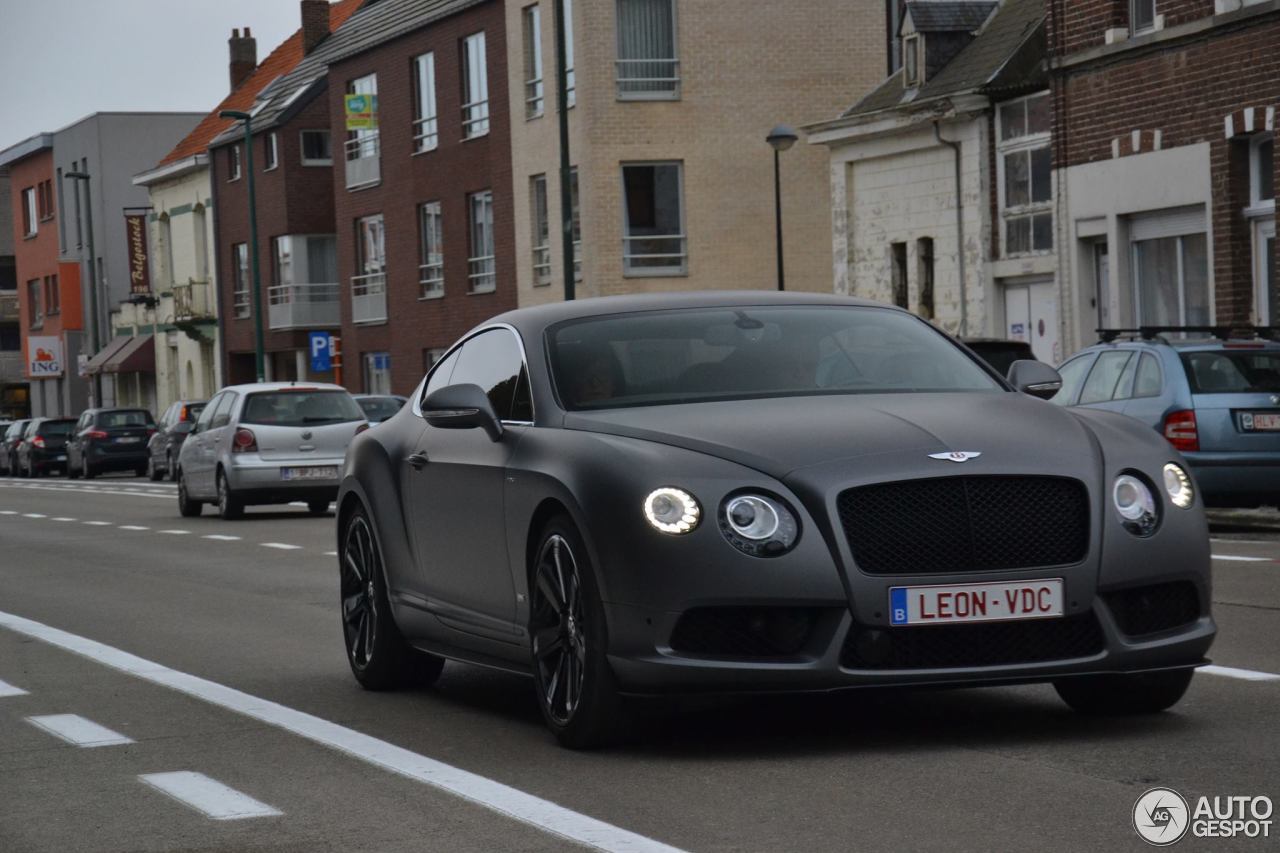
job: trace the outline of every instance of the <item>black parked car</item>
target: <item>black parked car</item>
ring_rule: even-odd
[[[135,408],[107,408],[85,410],[76,425],[74,435],[68,442],[67,476],[73,479],[83,476],[87,479],[109,471],[133,470],[139,477],[146,473],[148,461],[147,443],[156,431],[154,418],[148,410]]]
[[[354,399],[363,411],[370,424],[377,424],[389,419],[399,412],[408,401],[407,398],[397,395],[356,395]]]
[[[154,482],[166,477],[171,480],[176,479],[176,463],[182,446],[207,402],[203,400],[186,400],[173,403],[161,417],[157,426],[157,430],[148,443],[147,475]]]
[[[76,423],[74,419],[37,418],[29,422],[17,450],[17,462],[14,473],[20,476],[37,477],[47,474],[54,470],[65,471],[67,466],[66,443]]]
[[[26,426],[30,423],[30,419],[25,419],[12,422],[0,438],[0,471],[15,476],[17,472],[17,448],[22,439]]]
[[[963,343],[999,372],[1002,376],[1006,376],[1013,363],[1020,360],[1037,360],[1029,343],[1024,341],[989,338],[964,338]]]

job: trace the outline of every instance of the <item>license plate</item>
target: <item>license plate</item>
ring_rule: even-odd
[[[338,469],[332,465],[327,467],[303,467],[281,468],[281,480],[329,480],[338,478]]]
[[[897,587],[890,588],[890,612],[892,625],[921,625],[966,622],[986,622],[1060,617],[1064,615],[1063,581],[1058,579],[1036,581]]]
[[[1241,428],[1246,431],[1280,431],[1280,413],[1241,413]]]
[[[114,440],[118,443],[139,443],[142,439],[139,437],[125,436],[123,437],[118,437]]]
[[[65,454],[60,454],[55,457],[55,460],[60,462],[62,461],[66,461],[67,458]]]

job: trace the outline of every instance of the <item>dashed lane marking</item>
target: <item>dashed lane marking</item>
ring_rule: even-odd
[[[605,851],[626,851],[630,853],[679,853],[678,849],[553,803],[512,787],[300,711],[147,660],[124,651],[15,615],[0,611],[0,626],[80,655],[101,664],[289,732],[369,764],[422,783],[562,839]]]
[[[111,730],[83,717],[72,714],[60,714],[26,717],[27,722],[65,741],[79,747],[92,748],[135,743],[132,739]]]
[[[301,546],[283,543],[267,542],[269,543],[260,543],[262,547],[283,550],[301,550]]]
[[[191,531],[180,529],[167,529],[155,531],[158,533],[164,535],[189,535]]]
[[[131,531],[145,531],[151,529],[147,526],[133,525],[119,525],[118,529],[122,530]]]
[[[1280,674],[1213,665],[1200,667],[1198,671],[1209,674],[1249,681],[1261,682],[1280,681]]]
[[[205,539],[219,541],[238,541],[242,538],[234,535],[218,534],[209,534],[201,537]]]
[[[1273,558],[1235,555],[1216,555],[1212,555],[1213,560],[1237,562],[1274,562]]]
[[[0,679],[0,698],[11,697],[23,695],[28,695],[26,691],[8,683]]]
[[[74,522],[78,520],[75,518],[67,517],[55,517],[50,520],[57,522]]]
[[[44,514],[36,513],[23,513],[23,517],[35,519],[43,519],[48,517]]]
[[[15,511],[7,510],[0,510],[0,515],[11,516],[19,514]]]
[[[103,526],[111,526],[111,522],[103,521],[98,521],[87,521],[83,522],[85,525],[102,527]]]
[[[190,771],[180,771],[139,775],[139,780],[173,799],[198,811],[215,820],[238,820],[282,815],[281,811],[202,774]]]
[[[336,551],[327,551],[323,552],[323,556],[331,557],[335,557],[338,555]]]

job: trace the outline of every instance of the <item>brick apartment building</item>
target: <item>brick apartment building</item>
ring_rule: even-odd
[[[10,176],[7,167],[0,167],[0,420],[29,416],[29,391],[22,349],[19,302],[14,252],[13,213]]]
[[[1076,347],[1092,343],[1094,328],[1137,325],[1280,324],[1276,261],[1275,135],[1280,96],[1280,3],[1276,0],[1048,0],[1048,38],[1055,97],[1054,144],[1060,272],[1064,293],[1064,331]]]

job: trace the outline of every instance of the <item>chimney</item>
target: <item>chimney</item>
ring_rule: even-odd
[[[242,36],[239,29],[233,29],[231,37],[228,42],[229,46],[229,70],[231,91],[235,91],[254,71],[257,66],[256,40],[252,36],[249,28],[245,27]]]
[[[330,5],[329,0],[300,0],[303,44],[304,54],[310,54],[330,33]]]

